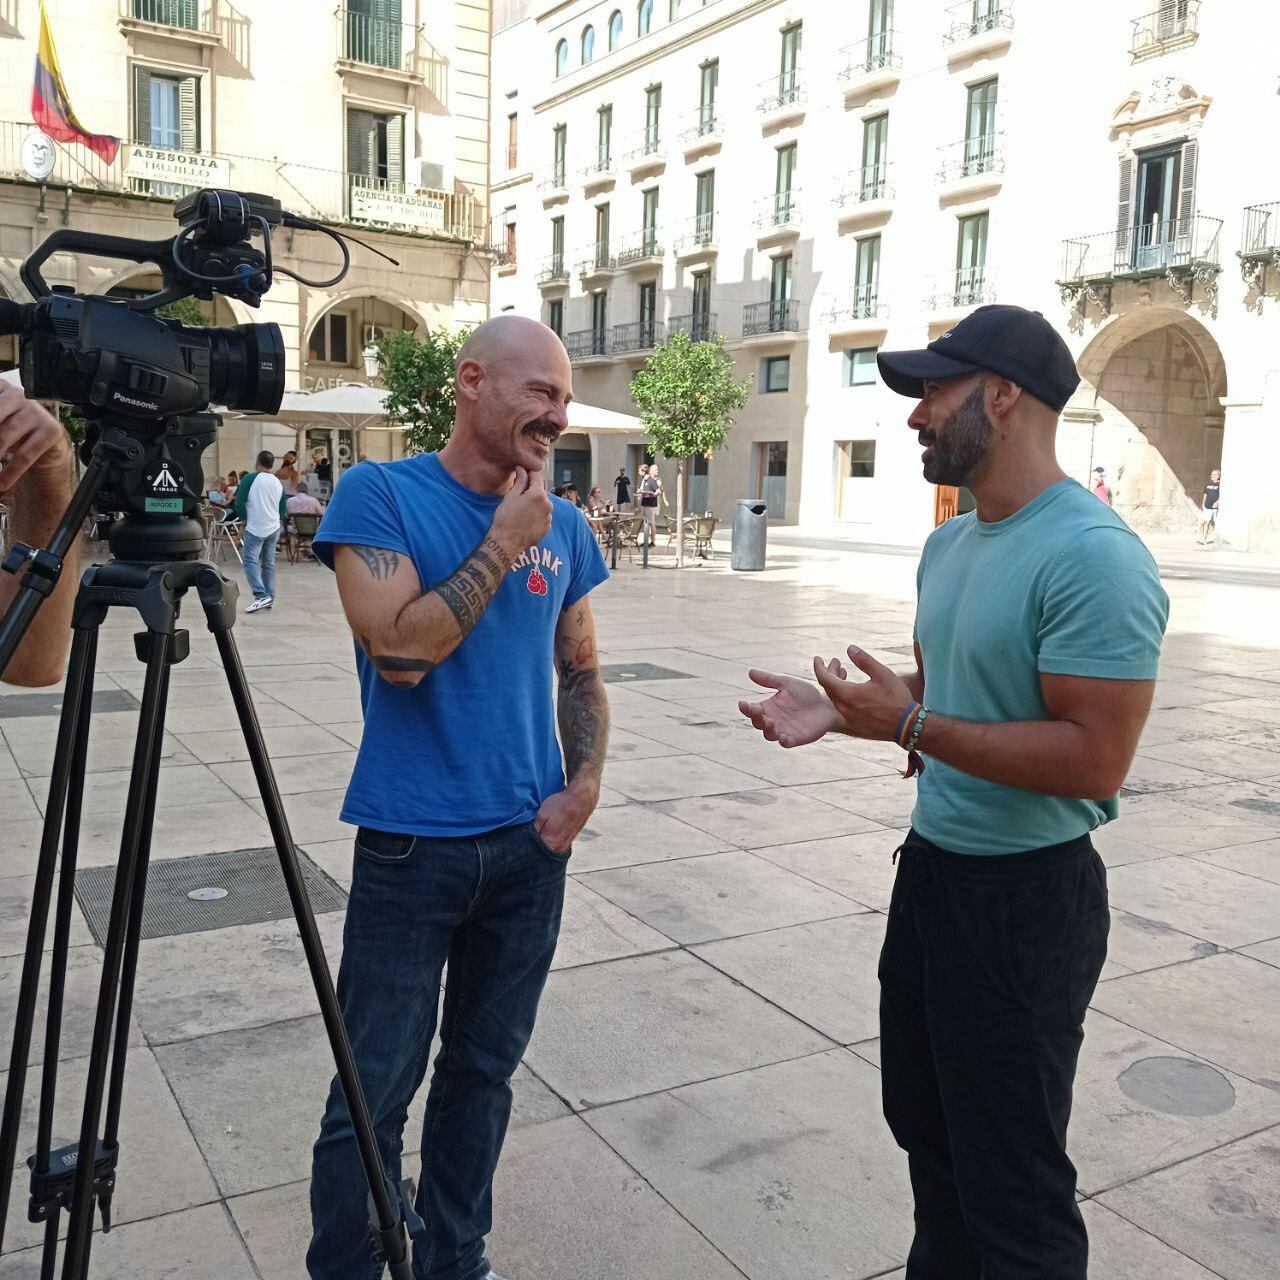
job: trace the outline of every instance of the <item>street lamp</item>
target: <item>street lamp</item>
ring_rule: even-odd
[[[365,373],[371,383],[377,379],[380,371],[380,354],[375,343],[371,342],[363,349],[361,354]]]

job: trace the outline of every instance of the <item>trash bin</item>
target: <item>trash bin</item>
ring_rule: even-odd
[[[767,505],[759,499],[739,499],[736,503],[732,533],[731,566],[733,570],[758,571],[765,569],[767,521]]]

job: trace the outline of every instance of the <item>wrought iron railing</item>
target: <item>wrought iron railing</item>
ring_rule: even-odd
[[[846,47],[840,51],[847,58],[847,65],[837,74],[840,80],[847,82],[884,70],[902,68],[902,55],[896,51],[900,43],[898,33],[893,30],[886,30]]]
[[[667,322],[667,330],[669,337],[680,333],[687,334],[692,341],[710,341],[717,332],[717,315],[709,312],[697,312],[670,317]]]
[[[349,62],[388,69],[429,80],[433,89],[439,89],[445,66],[444,58],[426,42],[421,25],[375,17],[340,6],[336,12],[339,40],[339,56]]]
[[[943,37],[944,44],[954,44],[993,30],[1012,29],[1014,25],[1011,0],[966,0],[966,2],[946,8],[947,22]]]
[[[684,117],[692,123],[681,132],[680,141],[686,145],[704,138],[719,136],[723,127],[723,121],[718,115],[714,102],[701,105]]]
[[[1158,220],[1064,241],[1061,283],[1130,279],[1182,270],[1215,269],[1220,267],[1221,220],[1194,214],[1182,219]]]
[[[758,107],[759,112],[766,113],[804,103],[805,99],[804,89],[800,81],[798,68],[790,68],[759,83],[763,95]]]
[[[539,184],[539,192],[545,194],[550,192],[567,191],[567,174],[565,165],[561,164],[553,167],[549,173]]]
[[[98,194],[144,194],[153,199],[174,199],[200,186],[214,185],[261,193],[279,199],[285,208],[316,220],[335,223],[356,222],[406,233],[471,241],[485,238],[479,203],[473,191],[444,192],[359,174],[264,158],[205,152],[192,158],[205,163],[194,167],[200,179],[190,183],[130,175],[135,146],[126,142],[110,164],[81,146],[50,141],[53,168],[43,182]],[[22,162],[22,143],[36,126],[22,122],[0,122],[0,179],[21,183],[34,183]],[[216,166],[217,182],[210,180],[209,162]],[[173,153],[179,159],[188,153]]]
[[[556,254],[554,253],[544,258],[538,274],[538,284],[545,284],[560,281],[567,281],[569,277],[569,270],[563,253]]]
[[[612,336],[612,352],[617,353],[654,349],[665,341],[662,322],[655,319],[648,319],[626,324],[614,325]]]
[[[1241,247],[1237,254],[1240,262],[1242,277],[1252,286],[1261,287],[1261,280],[1267,268],[1280,260],[1280,201],[1247,207],[1244,211],[1244,222]]]
[[[806,310],[805,304],[789,299],[780,299],[744,305],[742,333],[744,337],[786,332],[797,332],[803,330]]]
[[[940,278],[935,282],[933,292],[927,301],[928,310],[935,311],[987,304],[995,301],[995,289],[993,281],[984,265],[960,268]]]
[[[716,214],[711,211],[698,214],[679,225],[674,240],[674,246],[677,252],[714,246],[716,242]]]
[[[618,266],[624,266],[648,259],[663,257],[665,250],[657,226],[646,228],[619,241],[615,260]]]
[[[970,136],[958,142],[939,146],[939,163],[938,180],[942,182],[952,181],[984,174],[1003,173],[1005,168],[1005,135],[1001,131]]]
[[[878,291],[878,284],[855,286],[850,304],[834,307],[827,314],[827,319],[836,322],[848,320],[882,319],[888,316],[888,304],[882,301]]]
[[[1131,52],[1136,55],[1149,51],[1169,41],[1196,34],[1198,30],[1199,0],[1163,0],[1158,9],[1132,21],[1132,31]]]
[[[120,0],[120,16],[178,29],[212,33],[214,26],[213,4],[207,4],[201,12],[200,0]]]
[[[579,262],[578,269],[580,275],[589,275],[595,272],[611,270],[616,266],[616,258],[611,254],[610,242],[606,240],[600,240],[591,245],[587,253]]]
[[[606,329],[594,328],[567,333],[563,339],[566,350],[571,360],[608,355],[609,351],[608,333]]]
[[[651,126],[644,129],[639,135],[635,136],[622,152],[623,164],[634,164],[659,155],[663,151],[659,127]]]
[[[885,160],[862,166],[848,174],[833,202],[836,207],[843,208],[861,203],[892,198],[894,193],[890,180],[890,161]]]
[[[800,192],[798,188],[775,193],[757,201],[755,224],[757,228],[764,229],[794,225],[800,221]]]
[[[581,171],[580,176],[586,180],[614,173],[614,158],[611,146],[597,147],[597,153],[592,159]]]

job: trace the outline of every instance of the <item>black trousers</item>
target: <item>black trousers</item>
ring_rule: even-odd
[[[1109,922],[1105,868],[1088,837],[1025,853],[988,857],[959,855],[935,847],[912,831],[902,847],[879,968],[883,1108],[893,1136],[908,1155],[915,1205],[915,1235],[907,1263],[906,1280],[1087,1280],[1087,1236],[1075,1199],[1076,1172],[1064,1149],[1084,1016],[1105,959]]]

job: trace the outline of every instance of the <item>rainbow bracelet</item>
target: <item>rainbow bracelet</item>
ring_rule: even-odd
[[[895,735],[895,740],[900,747],[905,747],[905,740],[913,715],[922,709],[921,704],[914,701],[908,707],[901,720]]]
[[[927,718],[929,714],[928,708],[922,706],[905,743],[905,749],[910,753],[915,752]]]

